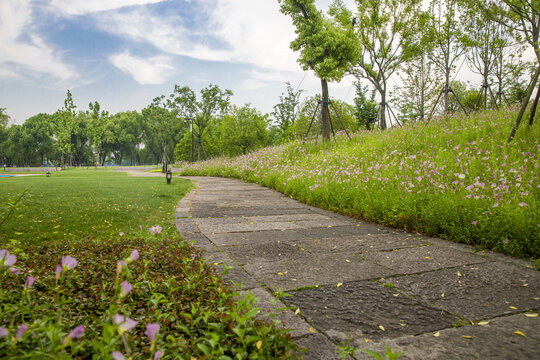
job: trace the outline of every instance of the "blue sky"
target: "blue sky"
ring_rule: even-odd
[[[148,105],[154,97],[172,92],[174,85],[189,86],[197,92],[212,83],[234,91],[233,103],[240,105],[251,103],[264,113],[270,113],[288,81],[295,87],[301,84],[305,97],[319,92],[320,82],[309,72],[307,77],[296,62],[297,55],[288,47],[295,34],[290,19],[279,13],[278,0],[0,0],[0,107],[5,108],[13,123],[21,123],[27,118],[40,112],[52,113],[62,107],[67,88],[71,90],[78,110],[88,110],[88,102],[98,101],[102,108],[112,113],[128,110],[140,110]],[[331,96],[350,102],[355,98],[351,79],[347,78],[340,83],[330,85]],[[316,2],[319,8],[326,8],[331,0],[321,0]],[[347,0],[347,4],[353,9],[353,0]]]

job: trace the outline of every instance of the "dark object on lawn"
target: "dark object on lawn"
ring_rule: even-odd
[[[52,176],[51,175],[50,171],[47,171],[46,176],[48,177]]]
[[[167,184],[171,184],[172,175],[172,171],[170,169],[168,170],[167,170],[166,174]]]

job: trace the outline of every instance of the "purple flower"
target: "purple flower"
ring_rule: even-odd
[[[476,225],[477,223],[477,221],[475,221],[471,222],[472,225]]]
[[[8,334],[8,332],[6,328],[2,327],[0,327],[0,338],[6,337]]]
[[[160,329],[160,325],[157,323],[153,323],[151,324],[147,324],[146,326],[146,330],[144,334],[147,336],[152,344],[155,342],[155,338]]]
[[[10,255],[8,251],[4,249],[0,250],[0,264],[4,266],[11,266],[15,264],[16,260],[16,256],[14,255]]]
[[[114,360],[125,360],[125,358],[122,353],[121,353],[118,351],[114,351],[113,353],[112,351],[112,356]]]
[[[35,281],[35,278],[30,276],[29,275],[25,283],[24,288],[25,289],[30,289]]]
[[[518,205],[521,207],[529,207],[529,204],[522,202],[521,201]]]
[[[19,339],[21,339],[26,331],[28,330],[28,326],[25,324],[21,324],[16,334],[16,338]]]
[[[159,234],[161,233],[162,229],[159,225],[156,225],[151,227],[150,226],[149,231],[152,235]]]
[[[20,272],[18,268],[14,267],[10,267],[9,270],[13,275],[19,275]]]
[[[128,295],[130,291],[134,288],[133,287],[129,282],[125,281],[121,283],[120,297],[122,298]]]
[[[493,208],[495,208],[499,206],[499,202],[496,202],[493,206]]]
[[[163,354],[162,352],[158,350],[158,351],[155,352],[154,356],[154,360],[157,360],[161,358]]]
[[[64,271],[72,269],[78,265],[77,260],[70,256],[64,256],[66,257],[62,257],[61,261],[62,267]]]
[[[85,330],[84,326],[83,325],[79,325],[69,333],[69,334],[64,340],[64,344],[68,343],[71,339],[79,338],[83,336],[84,336]]]
[[[143,226],[141,225],[139,225],[140,230],[144,229],[143,228]]]
[[[194,252],[191,258],[192,262],[193,261],[197,258],[197,254],[195,253]]]
[[[502,241],[503,245],[504,244],[508,243],[509,239],[507,238],[503,240]]]
[[[120,335],[121,335],[125,332],[133,328],[137,325],[138,321],[133,320],[127,317],[117,314],[115,314],[113,318],[114,323],[119,326],[118,331]]]
[[[130,263],[139,259],[139,255],[138,250],[132,250],[131,254],[130,255],[126,260],[127,263]]]
[[[119,235],[122,236],[125,234],[123,232],[119,232]]]

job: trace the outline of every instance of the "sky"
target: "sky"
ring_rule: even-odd
[[[0,0],[0,108],[5,108],[13,123],[19,123],[40,112],[53,113],[62,107],[68,88],[72,93],[77,110],[87,111],[89,102],[98,101],[103,109],[113,113],[130,110],[140,110],[149,105],[155,97],[171,94],[175,85],[188,86],[197,92],[211,84],[233,91],[232,103],[241,106],[249,102],[263,113],[270,113],[289,81],[294,88],[304,89],[303,97],[320,93],[320,82],[311,71],[305,73],[297,62],[297,54],[288,47],[295,37],[294,28],[289,17],[280,13],[278,0]],[[345,78],[339,83],[330,83],[330,96],[352,103],[355,95],[353,78]],[[315,3],[321,9],[327,9],[331,0],[319,0]],[[354,0],[346,0],[347,6],[353,10]]]

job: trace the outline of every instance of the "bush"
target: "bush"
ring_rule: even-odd
[[[257,320],[254,298],[249,294],[243,298],[222,284],[221,278],[190,245],[177,238],[163,238],[159,233],[156,226],[150,238],[124,237],[107,241],[91,240],[26,246],[22,248],[13,243],[9,250],[0,250],[0,358],[110,358],[121,359],[124,355],[134,358],[242,358],[258,359],[294,357],[295,346],[284,330],[277,330],[274,322]]]

